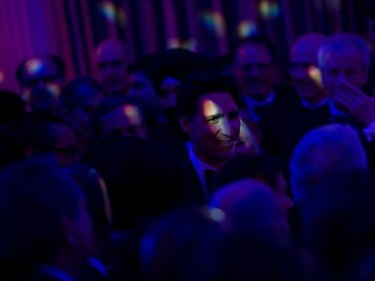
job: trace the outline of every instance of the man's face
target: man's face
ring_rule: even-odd
[[[191,137],[194,152],[201,160],[215,167],[221,164],[226,160],[232,157],[235,152],[235,147],[239,136],[240,126],[239,110],[231,95],[225,92],[214,92],[206,95],[199,100],[199,111],[192,120],[188,120],[182,121],[182,127]]]
[[[97,94],[97,95],[87,99],[84,103],[76,107],[71,111],[65,113],[64,117],[68,120],[72,127],[72,128],[80,142],[84,145],[88,143],[90,138],[89,133],[89,115],[98,104],[104,97],[104,94]]]
[[[33,58],[26,61],[25,66],[22,71],[23,82],[22,89],[22,97],[29,106],[34,109],[46,109],[56,107],[64,80],[58,72],[57,68],[53,61],[47,58]]]
[[[323,88],[321,77],[321,73],[317,65],[317,53],[311,48],[307,41],[306,44],[299,45],[297,48],[292,49],[291,53],[290,62],[289,72],[291,79],[292,84],[294,85],[300,98],[305,99],[311,99],[318,95],[321,95]]]
[[[153,86],[151,80],[146,77],[142,72],[135,72],[128,75],[128,90],[127,95],[130,97],[134,97],[137,101],[141,103],[145,109],[149,109],[151,110],[155,108],[155,107],[159,107],[159,99]]]
[[[334,94],[334,88],[337,83],[342,79],[346,81],[360,89],[367,80],[367,71],[364,66],[361,59],[359,52],[355,47],[351,46],[346,46],[339,50],[330,53],[327,57],[324,66],[322,70],[322,74],[323,84],[325,85],[328,95],[332,97]]]
[[[98,48],[96,52],[96,61],[97,75],[98,79],[101,83],[109,95],[113,93],[119,92],[123,91],[125,95],[125,84],[127,72],[126,68],[125,51],[120,44],[114,42],[110,42]]]
[[[53,128],[55,131],[57,136],[57,140],[54,146],[53,151],[58,160],[58,164],[61,166],[70,165],[68,164],[76,163],[80,158],[80,152],[78,148],[76,137],[72,129],[66,124],[53,124]]]
[[[103,137],[113,132],[119,133],[122,137],[132,137],[136,136],[147,140],[147,129],[142,115],[138,107],[134,105],[130,104],[125,104],[118,107],[112,111],[106,114],[101,118],[102,132]]]
[[[270,95],[275,79],[275,67],[272,61],[271,55],[265,46],[258,44],[246,44],[239,48],[236,54],[234,69],[234,73],[241,91],[250,97],[257,100],[264,100]]]

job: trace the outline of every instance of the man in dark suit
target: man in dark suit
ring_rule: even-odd
[[[369,46],[364,38],[354,33],[337,33],[328,37],[321,46],[318,55],[318,60],[319,66],[322,72],[322,80],[329,96],[330,118],[329,122],[334,123],[345,123],[350,125],[356,129],[359,134],[366,149],[370,164],[374,162],[373,158],[374,144],[373,138],[375,115],[375,102],[374,98],[367,96],[361,89],[368,79],[368,71],[370,64],[370,51]]]
[[[251,116],[258,126],[262,136],[262,146],[265,153],[273,156],[284,157],[286,154],[283,149],[288,141],[290,133],[288,129],[288,120],[289,112],[293,111],[298,105],[299,101],[294,89],[291,85],[277,83],[277,56],[275,47],[272,42],[262,35],[254,35],[240,40],[236,49],[233,61],[233,71],[234,77],[246,102],[246,107]]]
[[[289,131],[284,134],[286,138],[285,141],[277,141],[284,145],[283,151],[285,151],[286,160],[290,160],[294,148],[305,133],[314,128],[327,124],[330,112],[328,104],[328,98],[321,77],[321,73],[318,67],[317,56],[319,48],[326,36],[319,33],[306,33],[296,39],[290,50],[290,56],[289,71],[290,81],[295,89],[299,99],[299,103],[295,110],[289,112],[289,119],[287,123]]]
[[[180,181],[181,201],[191,203],[206,203],[210,193],[206,188],[209,175],[215,172],[221,165],[235,154],[235,147],[239,136],[240,124],[239,112],[241,105],[241,101],[238,89],[234,83],[229,78],[218,76],[216,73],[208,71],[202,71],[191,75],[182,83],[177,98],[177,110],[181,127],[190,137],[188,157],[184,158],[179,162],[181,175]]]

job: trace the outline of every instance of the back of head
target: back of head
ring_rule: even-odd
[[[199,109],[199,102],[201,98],[210,93],[215,92],[225,92],[230,94],[235,102],[239,108],[243,108],[243,101],[239,93],[239,90],[233,80],[216,72],[212,70],[202,70],[193,73],[185,78],[182,82],[179,93],[178,93],[176,102],[177,112],[178,116],[184,116],[190,118],[195,116]]]
[[[49,158],[39,157],[33,157],[13,164],[1,170],[0,175],[1,182],[0,191],[0,225],[2,230],[0,234],[0,254],[4,270],[10,270],[15,267],[5,268],[9,266],[20,264],[31,266],[41,264],[54,264],[60,250],[68,245],[63,229],[63,218],[75,219],[78,215],[79,204],[82,194],[75,182],[61,172]],[[17,266],[17,270],[23,271]]]
[[[281,220],[281,214],[275,198],[269,186],[257,180],[248,178],[230,182],[214,193],[210,200],[209,205],[220,209],[229,217],[229,227],[232,232],[240,235],[244,234],[264,239],[272,243],[278,241],[279,229],[279,224]]]
[[[308,196],[310,190],[317,184],[333,172],[354,169],[367,170],[367,160],[363,145],[356,131],[348,125],[330,124],[312,130],[306,133],[294,149],[293,155],[290,163],[291,185],[295,202],[298,204]]]
[[[359,34],[346,32],[337,32],[327,37],[322,43],[319,49],[318,54],[318,63],[320,68],[324,69],[326,62],[330,57],[330,54],[339,52],[344,49],[350,47],[354,47],[357,51],[360,56],[361,60],[361,65],[363,69],[367,72],[370,64],[370,47],[368,42],[361,36]]]
[[[351,276],[354,270],[363,269],[366,267],[364,260],[373,255],[374,244],[375,222],[373,214],[374,210],[375,191],[374,186],[374,175],[365,171],[356,169],[344,171],[336,171],[332,173],[323,180],[311,192],[303,207],[303,220],[304,226],[303,231],[305,242],[312,249],[320,264],[323,268],[327,269],[334,279]],[[373,274],[373,265],[370,271],[355,272],[359,275],[349,280],[361,280],[358,276],[365,277],[369,273]]]
[[[142,273],[144,278],[149,281],[174,280],[182,280],[188,276],[197,259],[201,253],[215,245],[215,241],[220,239],[224,232],[220,224],[225,219],[223,212],[218,209],[197,205],[175,208],[157,219],[144,234],[141,240],[140,251],[140,257]]]

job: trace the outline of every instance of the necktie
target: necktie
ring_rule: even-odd
[[[206,186],[207,193],[210,194],[212,193],[210,189],[209,188],[211,180],[215,173],[215,171],[210,169],[206,169],[204,172],[204,174]]]

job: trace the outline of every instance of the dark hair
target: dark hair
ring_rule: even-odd
[[[89,128],[90,126],[91,137],[94,139],[100,138],[102,131],[102,123],[101,121],[102,117],[122,105],[129,104],[136,106],[140,111],[142,118],[143,122],[147,122],[145,113],[143,108],[134,98],[125,96],[107,96],[102,99],[95,109],[91,112],[90,117]]]
[[[198,112],[199,108],[199,102],[200,98],[210,93],[215,92],[226,92],[230,94],[239,108],[243,108],[243,101],[241,98],[238,88],[232,79],[226,77],[219,74],[213,70],[203,70],[201,71],[195,72],[182,81],[180,88],[180,90],[177,95],[176,107],[178,116],[185,116],[191,119]]]
[[[172,48],[160,52],[155,55],[150,66],[147,70],[145,74],[150,78],[155,88],[156,92],[159,96],[163,96],[162,84],[164,80],[168,77],[172,77],[179,81],[183,80],[187,76],[195,72],[213,67],[213,61],[210,56],[202,53],[193,51],[188,49],[180,48]]]
[[[78,204],[81,193],[77,185],[68,177],[62,174],[54,162],[50,158],[34,156],[8,166],[1,170],[0,175],[1,182],[0,191],[0,225],[2,230],[0,234],[0,256],[5,260],[11,263],[25,263],[32,264],[47,263],[52,262],[60,247],[62,247],[65,239],[61,225],[61,221],[64,215],[72,218],[76,217],[78,210]]]
[[[261,34],[257,34],[245,37],[239,39],[236,50],[243,46],[249,44],[259,45],[263,45],[268,51],[272,59],[272,62],[275,63],[279,60],[277,55],[276,48],[273,42],[270,41],[265,35]]]
[[[9,155],[8,161],[12,161],[18,159],[26,157],[26,148],[32,148],[34,152],[43,153],[51,152],[57,140],[57,135],[52,125],[55,124],[65,124],[69,126],[65,119],[53,113],[42,111],[33,111],[27,113],[21,117],[10,122],[6,130],[6,143]]]
[[[66,68],[65,63],[61,57],[55,54],[47,54],[42,56],[50,60],[55,64],[57,72],[57,76],[64,78],[66,74]],[[24,82],[23,71],[26,64],[32,58],[28,58],[21,61],[21,63],[17,66],[16,73],[16,78],[19,85],[23,86],[25,81]]]
[[[83,76],[81,77],[77,77],[71,80],[63,87],[59,100],[65,111],[70,111],[79,106],[90,98],[100,94],[105,94],[105,90],[98,80],[94,78],[87,76]]]
[[[132,73],[136,72],[141,71],[149,76],[149,70],[152,65],[153,64],[155,59],[158,57],[159,53],[151,53],[133,61],[132,63],[128,64],[127,69],[129,73]]]

